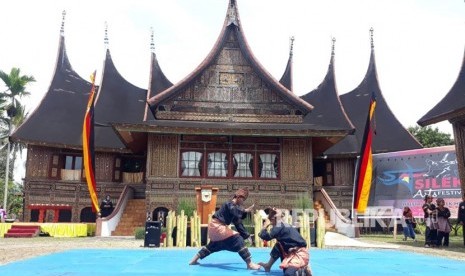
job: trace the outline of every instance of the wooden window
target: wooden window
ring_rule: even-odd
[[[254,161],[253,154],[249,152],[238,152],[233,154],[233,177],[242,178],[252,178],[254,175]]]
[[[202,176],[202,168],[201,164],[202,156],[203,156],[202,152],[196,151],[186,151],[181,153],[181,176],[190,177],[198,177]]]
[[[55,179],[59,179],[60,177],[61,168],[60,163],[60,155],[56,154],[55,154],[53,155],[52,155],[50,168],[49,177]]]
[[[180,176],[185,177],[227,178],[272,179],[280,179],[280,155],[281,143],[279,139],[275,138],[239,137],[215,136],[196,136],[190,135],[181,137]]]
[[[63,160],[63,164],[60,174],[61,172],[61,178],[62,180],[73,181],[80,181],[82,178],[83,160],[82,156],[78,155],[64,155],[62,156]]]
[[[207,176],[210,177],[227,177],[228,175],[228,168],[229,170],[228,161],[228,154],[224,152],[210,152],[208,153],[207,154]]]
[[[279,161],[278,154],[276,153],[260,153],[259,156],[259,176],[260,178],[264,178],[275,179],[279,177]]]
[[[116,157],[114,161],[113,179],[114,182],[120,182],[121,180],[121,171],[122,159],[120,157]]]

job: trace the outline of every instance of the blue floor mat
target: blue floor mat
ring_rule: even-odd
[[[192,257],[198,250],[194,249],[94,249],[72,250],[52,254],[15,262],[0,266],[0,275],[4,276],[43,275],[51,276],[66,275],[183,275],[218,275],[222,276],[235,275],[282,275],[278,260],[269,273],[262,271],[249,271],[238,254],[225,251],[215,253],[200,261],[201,265],[189,266],[188,263]],[[465,268],[465,261],[461,261],[426,255],[392,250],[311,249],[311,264],[314,275],[378,275],[438,275],[442,276],[451,275],[463,275]],[[255,262],[269,260],[269,249],[256,249],[252,248],[251,253]]]

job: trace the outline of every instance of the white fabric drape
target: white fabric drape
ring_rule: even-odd
[[[226,153],[219,152],[215,152],[213,153],[209,153],[208,156],[208,176],[219,177],[225,177],[227,176],[227,172]]]
[[[200,176],[199,166],[200,160],[202,156],[202,153],[200,152],[188,151],[190,152],[184,152],[182,153],[182,157],[183,167],[182,176]]]
[[[252,177],[252,173],[249,166],[250,162],[252,158],[252,154],[248,153],[235,153],[234,156],[235,161],[236,159],[237,165],[237,169],[234,175],[234,177]]]
[[[277,178],[275,167],[274,163],[276,158],[276,154],[260,154],[260,158],[262,163],[262,168],[260,176],[262,178]]]

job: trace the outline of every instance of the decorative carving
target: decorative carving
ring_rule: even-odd
[[[55,185],[55,190],[72,191],[76,191],[76,189],[77,187],[73,185],[57,185],[59,184]]]
[[[224,72],[220,72],[219,75],[219,83],[220,85],[231,86],[242,86],[244,83],[244,74],[242,73],[236,73]]]
[[[177,168],[178,160],[178,135],[149,135],[148,156],[148,167],[146,173],[147,177],[176,177],[178,174]]]

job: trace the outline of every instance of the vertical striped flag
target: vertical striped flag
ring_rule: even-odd
[[[366,209],[368,203],[372,181],[372,172],[373,168],[372,163],[372,140],[374,131],[374,127],[372,125],[374,121],[373,117],[376,105],[376,99],[373,92],[372,94],[369,106],[368,113],[362,143],[360,154],[359,162],[357,168],[354,185],[354,209],[360,214],[364,213]]]
[[[95,80],[96,72],[95,70],[91,76],[91,81],[92,83],[83,124],[82,142],[83,146],[83,154],[85,174],[92,205],[93,212],[100,213],[97,194],[95,176],[95,165],[94,142],[94,112],[95,90]]]

